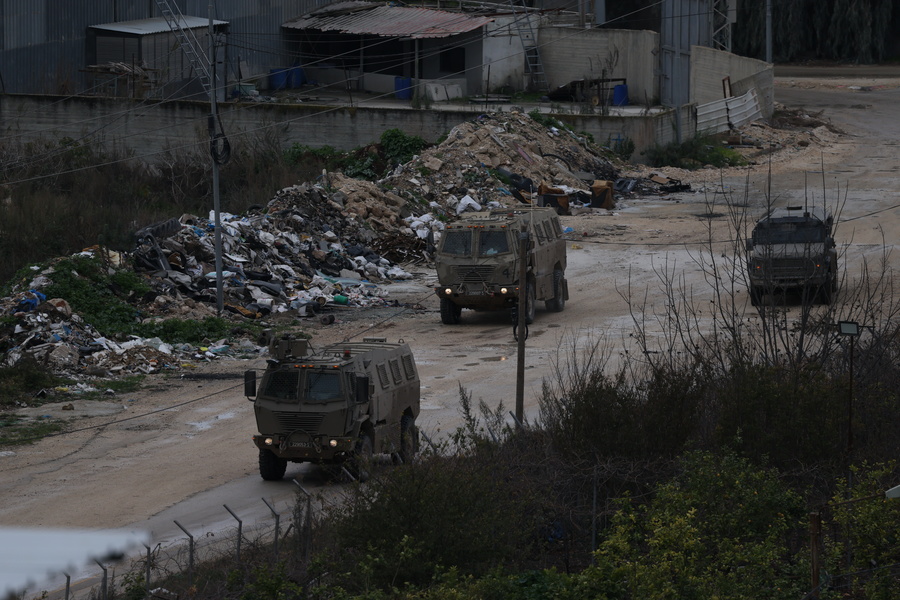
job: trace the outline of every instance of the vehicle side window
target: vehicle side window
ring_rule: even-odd
[[[552,241],[555,237],[554,234],[552,222],[548,221],[543,224],[546,234],[546,238],[548,242]]]
[[[410,380],[414,379],[416,374],[412,356],[408,354],[403,354],[402,359],[406,377],[409,381]]]
[[[381,363],[376,366],[377,371],[380,385],[382,389],[388,388],[389,381],[385,364]]]
[[[391,359],[389,362],[394,383],[397,384],[401,383],[402,379],[399,363],[397,359]]]
[[[472,233],[468,230],[450,230],[443,233],[441,251],[446,254],[462,256],[467,256],[471,255],[472,247]]]
[[[553,237],[556,238],[560,237],[562,233],[562,229],[558,218],[554,217],[550,222],[550,226],[552,230]]]

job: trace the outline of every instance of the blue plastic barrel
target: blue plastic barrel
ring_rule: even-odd
[[[302,67],[295,66],[290,69],[290,88],[299,88],[303,86],[306,82],[305,72]]]
[[[283,90],[288,88],[290,73],[290,69],[281,68],[279,69],[271,69],[269,76],[269,90],[274,91]]]
[[[395,77],[395,98],[403,100],[410,100],[412,97],[412,78]]]
[[[615,85],[613,89],[613,106],[624,106],[628,104],[628,89],[626,84],[621,84],[619,85]]]

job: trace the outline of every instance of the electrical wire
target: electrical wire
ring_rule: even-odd
[[[47,178],[63,174],[68,174],[88,169],[115,164],[136,159],[146,159],[166,153],[183,149],[194,148],[203,142],[192,142],[173,147],[161,152],[149,152],[145,154],[105,162],[93,165],[63,171],[50,175],[42,175],[29,178],[8,181],[7,184],[18,184]],[[331,112],[342,110],[342,107],[334,107],[310,114],[283,120],[255,128],[246,129],[237,135],[244,136],[277,127],[281,128],[286,125],[308,119],[312,119]],[[661,0],[649,6],[631,12],[604,23],[606,25],[662,4],[665,0]],[[448,77],[463,75],[469,71],[483,69],[484,65],[480,64],[451,74]],[[393,92],[389,92],[360,101],[361,104],[393,96]],[[360,50],[357,48],[337,56],[342,56],[350,53],[357,54]],[[389,38],[376,44],[389,43],[396,40]],[[459,22],[469,19],[469,15],[461,15]],[[510,56],[524,56],[525,50],[513,54]],[[577,36],[577,31],[560,39]],[[426,53],[427,58],[434,56],[435,52]],[[528,13],[524,13],[524,18],[528,18]],[[465,45],[461,41],[460,46]]]

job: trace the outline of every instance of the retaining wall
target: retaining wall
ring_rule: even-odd
[[[86,97],[67,98],[51,96],[0,95],[0,138],[6,141],[71,138],[97,139],[152,162],[155,156],[166,150],[206,146],[209,103],[195,101],[153,102],[135,100]],[[331,106],[317,104],[227,103],[219,105],[224,128],[234,149],[238,149],[243,135],[275,135],[285,149],[296,142],[313,147],[330,146],[344,150],[366,145],[378,140],[386,129],[397,128],[433,143],[460,122],[473,119],[486,110],[484,106],[462,105],[458,108],[443,107],[439,110],[417,110],[406,108]],[[635,114],[627,116],[553,114],[577,131],[590,133],[598,143],[627,137],[634,141],[637,149],[632,161],[640,162],[640,152],[656,143],[674,141],[675,123],[673,109],[651,114]],[[691,127],[691,110],[683,110],[683,127]]]

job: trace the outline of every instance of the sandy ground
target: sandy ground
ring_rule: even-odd
[[[569,301],[561,314],[539,310],[526,344],[525,416],[535,418],[542,379],[552,376],[559,351],[604,335],[614,342],[627,338],[633,326],[623,294],[629,286],[657,309],[663,300],[657,274],[669,269],[694,287],[698,301],[713,293],[694,260],[711,238],[724,253],[734,235],[721,207],[722,187],[743,204],[751,221],[762,213],[768,188],[779,204],[844,200],[837,236],[847,270],[881,249],[883,238],[891,245],[899,230],[897,204],[900,122],[895,118],[900,79],[777,79],[776,100],[788,106],[803,106],[833,123],[834,131],[822,129],[817,142],[784,150],[751,169],[668,174],[691,184],[694,192],[628,200],[610,214],[567,216],[562,225],[573,228],[568,245]],[[308,466],[290,465],[284,482],[263,482],[257,474],[256,451],[249,438],[255,430],[251,403],[242,396],[242,371],[263,366],[262,361],[221,360],[200,370],[153,377],[145,390],[104,401],[107,414],[92,416],[78,401],[68,415],[75,431],[28,446],[0,450],[0,526],[134,528],[146,531],[154,544],[184,537],[173,525],[174,520],[195,531],[210,531],[233,522],[221,506],[226,504],[247,520],[271,517],[262,497],[287,511],[296,489],[292,477],[314,490],[329,486]],[[417,304],[420,309],[344,309],[330,327],[310,321],[314,345],[351,337],[374,336],[411,343],[422,380],[421,431],[434,438],[459,426],[459,385],[491,407],[515,408],[516,347],[507,315],[464,311],[461,326],[442,326],[431,286],[435,279],[433,270],[423,265],[407,265],[417,279],[389,286],[392,298]],[[55,407],[44,406],[41,414],[49,414]],[[754,318],[748,302],[745,315]]]

